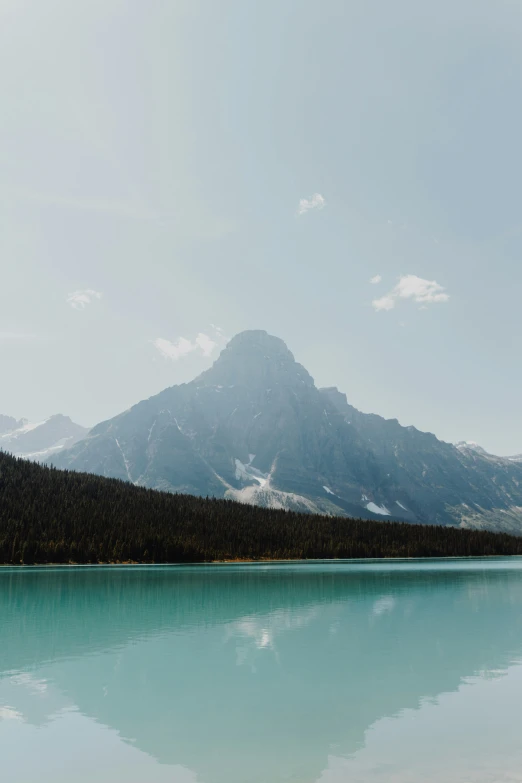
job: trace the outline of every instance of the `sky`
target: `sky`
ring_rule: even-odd
[[[213,362],[228,338],[245,329],[263,329],[282,338],[320,386],[336,385],[357,408],[430,431],[446,441],[474,440],[496,454],[522,452],[522,268],[522,4],[517,0],[393,0],[63,0],[0,0],[0,413],[37,421],[60,412],[89,427],[174,384],[189,381]]]

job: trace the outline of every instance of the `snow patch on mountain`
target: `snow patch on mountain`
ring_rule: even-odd
[[[251,481],[257,482],[260,486],[264,487],[267,483],[268,479],[268,474],[265,474],[253,467],[250,462],[246,464],[242,463],[239,459],[235,458],[235,476],[236,480]]]
[[[237,481],[253,482],[248,486],[239,489],[229,486],[225,493],[225,497],[250,505],[256,505],[276,509],[291,510],[309,513],[324,513],[324,509],[319,505],[310,499],[298,494],[275,489],[270,486],[271,474],[275,469],[276,460],[272,466],[271,473],[265,474],[251,465],[256,454],[249,454],[249,461],[247,465],[237,458],[234,460],[235,466],[235,477]]]
[[[492,454],[488,452],[482,447],[474,441],[462,441],[455,444],[454,445],[462,454],[469,455],[471,452],[489,460],[491,462],[500,464],[508,462],[509,463],[522,463],[522,455],[517,455],[505,457]]]
[[[45,449],[38,451],[26,453],[23,456],[28,459],[38,461],[40,461],[54,454],[71,445],[75,442],[73,436],[64,437],[53,445]]]
[[[296,494],[273,489],[266,485],[252,485],[239,489],[230,488],[225,493],[225,497],[242,503],[276,509],[291,510],[309,513],[324,513],[323,509],[311,500],[303,496]]]
[[[122,448],[117,438],[115,438],[115,441],[118,448],[121,454],[124,464],[127,475],[129,481],[132,481],[129,462],[126,457]]]
[[[21,419],[24,423],[16,429],[2,435],[0,435],[0,442],[9,442],[13,440],[17,440],[21,436],[47,423],[49,419],[40,422],[32,423],[24,419]]]
[[[390,514],[389,510],[384,506],[379,506],[374,503],[370,501],[366,506],[367,510],[375,514],[384,515],[389,516]]]

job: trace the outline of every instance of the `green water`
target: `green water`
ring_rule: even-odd
[[[406,783],[522,781],[522,559],[479,559],[466,561],[361,562],[170,567],[0,568],[0,778],[8,783],[119,783],[341,783]]]

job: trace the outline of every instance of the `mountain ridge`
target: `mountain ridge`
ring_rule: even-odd
[[[63,449],[72,446],[87,434],[88,429],[73,422],[69,417],[62,414],[56,414],[41,422],[33,423],[26,419],[17,420],[10,416],[0,415],[0,450],[9,452],[14,455],[38,461],[42,461]]]
[[[404,427],[395,419],[386,420],[375,414],[363,414],[348,403],[346,396],[334,387],[318,389],[308,371],[298,363],[283,341],[259,329],[236,334],[211,367],[190,382],[169,388],[92,429],[84,440],[52,459],[56,466],[121,478],[135,484],[170,491],[229,498],[252,504],[343,516],[362,516],[369,519],[399,518],[411,522],[483,527],[509,531],[522,530],[522,464],[511,461],[494,461],[476,452],[462,450],[414,427]]]

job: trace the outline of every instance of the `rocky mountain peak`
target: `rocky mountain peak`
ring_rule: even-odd
[[[314,387],[313,379],[304,367],[295,361],[295,358],[282,339],[271,335],[262,330],[248,330],[240,333],[231,339],[212,367],[196,379],[195,383],[207,385],[238,386],[267,389],[277,385]]]
[[[11,431],[15,429],[19,426],[21,426],[21,422],[17,422],[17,420],[13,417],[1,414],[0,415],[0,435]]]
[[[55,422],[55,424],[59,424],[72,423],[72,421],[70,417],[66,415],[58,413],[52,415],[47,419],[47,423]]]
[[[271,335],[264,330],[246,330],[239,333],[232,338],[227,345],[228,352],[236,352],[240,353],[245,351],[249,352],[256,351],[266,352],[276,355],[284,355],[288,356],[293,360],[293,355],[281,338]]]

